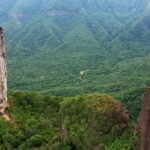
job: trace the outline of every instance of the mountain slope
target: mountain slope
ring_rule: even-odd
[[[68,0],[48,0],[31,0],[27,1],[11,0],[1,0],[0,5],[2,9],[0,10],[1,24],[5,28],[7,41],[8,53],[9,81],[9,85],[10,89],[39,90],[45,93],[52,93],[58,95],[73,95],[84,92],[97,91],[115,93],[128,90],[138,85],[144,85],[149,78],[149,71],[147,71],[149,59],[149,17],[149,7],[148,0],[132,0],[134,1],[125,0],[121,1],[117,0]],[[79,81],[79,70],[88,70],[89,70],[83,83]]]

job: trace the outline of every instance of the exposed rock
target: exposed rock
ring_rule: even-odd
[[[140,113],[138,120],[138,127],[141,137],[141,150],[150,150],[150,83],[149,83],[146,89],[145,96],[144,94],[144,99],[141,112]]]
[[[7,106],[7,78],[6,63],[6,51],[4,42],[4,38],[3,31],[2,27],[0,27],[0,113],[3,114]]]

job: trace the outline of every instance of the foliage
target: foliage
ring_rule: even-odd
[[[92,94],[85,96],[79,97],[75,97],[64,100],[61,104],[61,112],[63,115],[64,123],[67,129],[66,130],[67,134],[66,141],[67,143],[71,143],[78,149],[88,150],[93,149],[98,149],[96,148],[104,149],[105,146],[110,144],[111,143],[120,136],[121,133],[126,129],[121,127],[123,126],[127,126],[128,124],[128,118],[124,117],[124,111],[127,111],[123,108],[121,104],[120,104],[112,98],[106,95],[97,94],[95,93],[96,94]]]
[[[139,136],[137,132],[132,130],[132,128],[130,128],[124,132],[123,135],[122,135],[117,139],[110,145],[105,149],[108,150],[114,150],[118,149],[123,150],[133,150],[137,149],[135,150],[139,149],[139,148],[140,141]],[[136,145],[134,143],[135,141]],[[138,148],[137,145],[139,146],[139,147]]]
[[[3,135],[2,141],[3,147],[9,147],[12,149],[24,150],[28,149],[39,148],[44,146],[46,150],[46,145],[50,143],[51,145],[58,141],[59,137],[59,127],[60,121],[59,110],[60,108],[59,103],[64,99],[60,97],[41,96],[43,95],[41,95],[36,93],[28,92],[24,93],[20,91],[16,91],[16,92],[11,93],[9,97],[10,105],[9,113],[10,113],[12,117],[16,122],[16,126],[14,126],[9,123],[3,121],[2,127],[2,131],[4,131],[0,133]],[[6,123],[11,127],[5,128],[8,126],[4,125],[3,124]]]
[[[143,87],[139,87],[135,89],[133,89],[130,91],[128,91],[123,94],[118,96],[117,98],[121,100],[129,111],[130,113],[130,117],[132,121],[136,121],[137,119],[142,106],[142,104],[144,97],[144,91],[145,91]]]
[[[99,147],[105,150],[113,150],[119,146],[120,150],[124,150],[124,146],[128,145],[132,146],[133,137],[131,133],[134,128],[132,127],[126,130],[122,126],[125,122],[126,118],[123,117],[122,114],[125,109],[122,105],[111,97],[104,94],[100,94],[96,93],[92,94],[73,97],[68,98],[56,97],[44,96],[36,93],[16,91],[17,92],[10,93],[9,99],[10,103],[10,108],[8,113],[10,113],[12,118],[15,120],[16,124],[14,125],[1,119],[0,120],[0,142],[1,144],[0,149],[5,150],[9,150],[13,149],[20,150],[48,150],[46,149],[55,150],[69,150],[73,149],[82,150],[86,150]],[[65,139],[64,143],[61,142],[62,124],[63,122],[67,133]]]

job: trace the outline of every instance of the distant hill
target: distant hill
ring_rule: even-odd
[[[150,45],[150,21],[149,16],[150,0],[97,0],[27,0],[0,0],[0,25],[4,26],[8,52],[8,62],[9,84],[10,90],[17,89],[42,91],[44,93],[50,93],[56,95],[75,95],[80,93],[97,91],[104,92],[114,95],[120,94],[133,89],[137,87],[142,86],[150,79],[150,53],[149,49]],[[79,79],[79,72],[82,70],[89,70],[85,76],[85,79],[82,83]]]

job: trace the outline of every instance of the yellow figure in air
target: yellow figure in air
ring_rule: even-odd
[[[85,79],[84,78],[86,71],[80,71],[80,79],[81,81]]]

